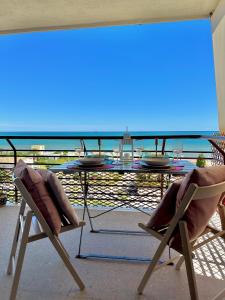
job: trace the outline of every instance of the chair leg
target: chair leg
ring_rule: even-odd
[[[178,261],[175,268],[176,270],[180,270],[181,267],[184,261],[185,260],[183,254]],[[192,248],[195,244],[196,242],[196,240],[192,242],[191,243]],[[194,254],[192,253],[191,252],[192,258],[194,258]]]
[[[10,295],[10,300],[15,300],[19,283],[24,257],[26,249],[29,234],[31,223],[32,217],[32,213],[30,210],[27,214],[25,223],[22,235],[20,247],[17,260],[14,277],[13,278],[13,282]]]
[[[157,264],[157,263],[161,256],[166,246],[166,243],[163,241],[162,241],[157,250],[145,273],[139,285],[137,291],[138,289],[138,294],[142,294],[143,291],[154,270],[154,269]]]
[[[78,286],[79,286],[80,290],[82,290],[86,287],[85,286],[75,269],[71,262],[70,261],[69,256],[67,252],[63,246],[63,249],[61,243],[57,237],[53,236],[49,236],[50,239],[52,243],[59,255],[63,261],[66,267],[74,279]]]
[[[69,260],[70,258],[69,253],[67,251],[59,238],[57,239],[59,244],[60,244],[61,247],[64,252],[64,253],[68,258]]]
[[[25,210],[26,204],[24,200],[22,200],[20,208],[18,217],[15,231],[13,241],[10,255],[7,270],[7,274],[10,275],[12,274],[13,270],[13,262],[15,258],[16,252],[17,249],[20,232],[20,216],[23,216]]]
[[[175,268],[176,270],[180,270],[181,267],[184,261],[184,256],[182,255],[179,259],[177,263]]]
[[[182,243],[182,249],[183,251],[186,268],[188,280],[189,288],[191,299],[192,300],[197,300],[199,299],[197,290],[197,286],[195,277],[193,264],[192,259],[192,255],[191,248],[189,240],[187,226],[185,221],[180,221],[179,224],[180,232]]]

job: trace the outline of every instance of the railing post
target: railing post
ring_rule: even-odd
[[[157,154],[158,150],[158,138],[155,138],[155,142],[156,156],[157,156],[158,152]]]
[[[80,140],[81,146],[83,148],[84,154],[87,154],[87,150],[84,142],[83,139]]]
[[[6,140],[13,150],[14,160],[14,167],[16,166],[17,162],[17,151],[15,147],[11,141],[11,140],[7,138]],[[18,192],[16,186],[15,188],[15,201],[17,204],[18,200]]]
[[[99,153],[99,157],[101,154],[101,139],[98,139],[98,143]]]
[[[162,155],[164,155],[165,151],[166,140],[167,139],[163,138],[162,149]]]

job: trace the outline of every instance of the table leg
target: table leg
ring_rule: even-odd
[[[80,231],[80,237],[79,244],[78,253],[76,257],[79,258],[81,257],[81,248],[82,244],[83,230],[83,226],[81,226]],[[86,208],[84,204],[82,219],[83,222],[85,218],[85,216]]]
[[[88,187],[89,189],[88,183],[88,179],[87,172],[79,172],[80,181],[81,187],[83,194],[83,201],[84,209],[87,210],[88,217],[91,229],[91,232],[95,232],[93,225],[93,222],[92,222],[90,213],[87,202],[88,192]],[[83,173],[83,177],[82,175]]]

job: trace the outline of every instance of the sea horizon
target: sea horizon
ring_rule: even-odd
[[[43,130],[45,131],[39,130],[8,130],[6,131],[0,131],[0,135],[16,134],[33,133],[82,133],[97,133],[95,132],[102,133],[118,133],[122,134],[127,130]],[[158,133],[180,133],[178,134],[185,133],[193,133],[197,134],[204,133],[214,133],[219,131],[217,130],[168,130],[128,130],[129,134],[136,133],[151,133],[149,134]]]

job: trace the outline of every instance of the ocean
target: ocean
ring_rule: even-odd
[[[73,149],[80,146],[79,140],[45,140],[41,139],[23,140],[13,139],[12,141],[15,146],[17,150],[24,149],[31,149],[31,145],[44,145],[46,150],[75,150]],[[114,135],[123,135],[124,132],[121,131],[113,132],[106,131],[102,132],[101,131],[95,132],[54,132],[43,131],[39,132],[35,131],[35,132],[30,131],[22,132],[0,132],[1,137],[2,136],[12,135],[17,136],[17,135],[28,136],[30,135],[35,136],[68,136],[72,135],[77,136],[105,136],[109,137]],[[166,146],[166,150],[172,150],[178,143],[183,145],[183,150],[194,151],[211,151],[211,146],[207,140],[193,139],[184,139],[182,140],[167,140]],[[166,135],[184,135],[182,134],[190,135],[195,134],[206,135],[210,135],[216,132],[214,131],[130,131],[129,133],[134,136],[141,136]],[[144,149],[149,150],[154,149],[154,140],[134,140],[134,147],[144,147]],[[101,150],[108,150],[119,147],[119,140],[102,140]],[[97,140],[85,140],[85,145],[88,150],[98,149],[98,145]],[[7,142],[3,139],[0,139],[0,149],[9,149],[11,148]],[[161,141],[159,139],[159,150]]]

